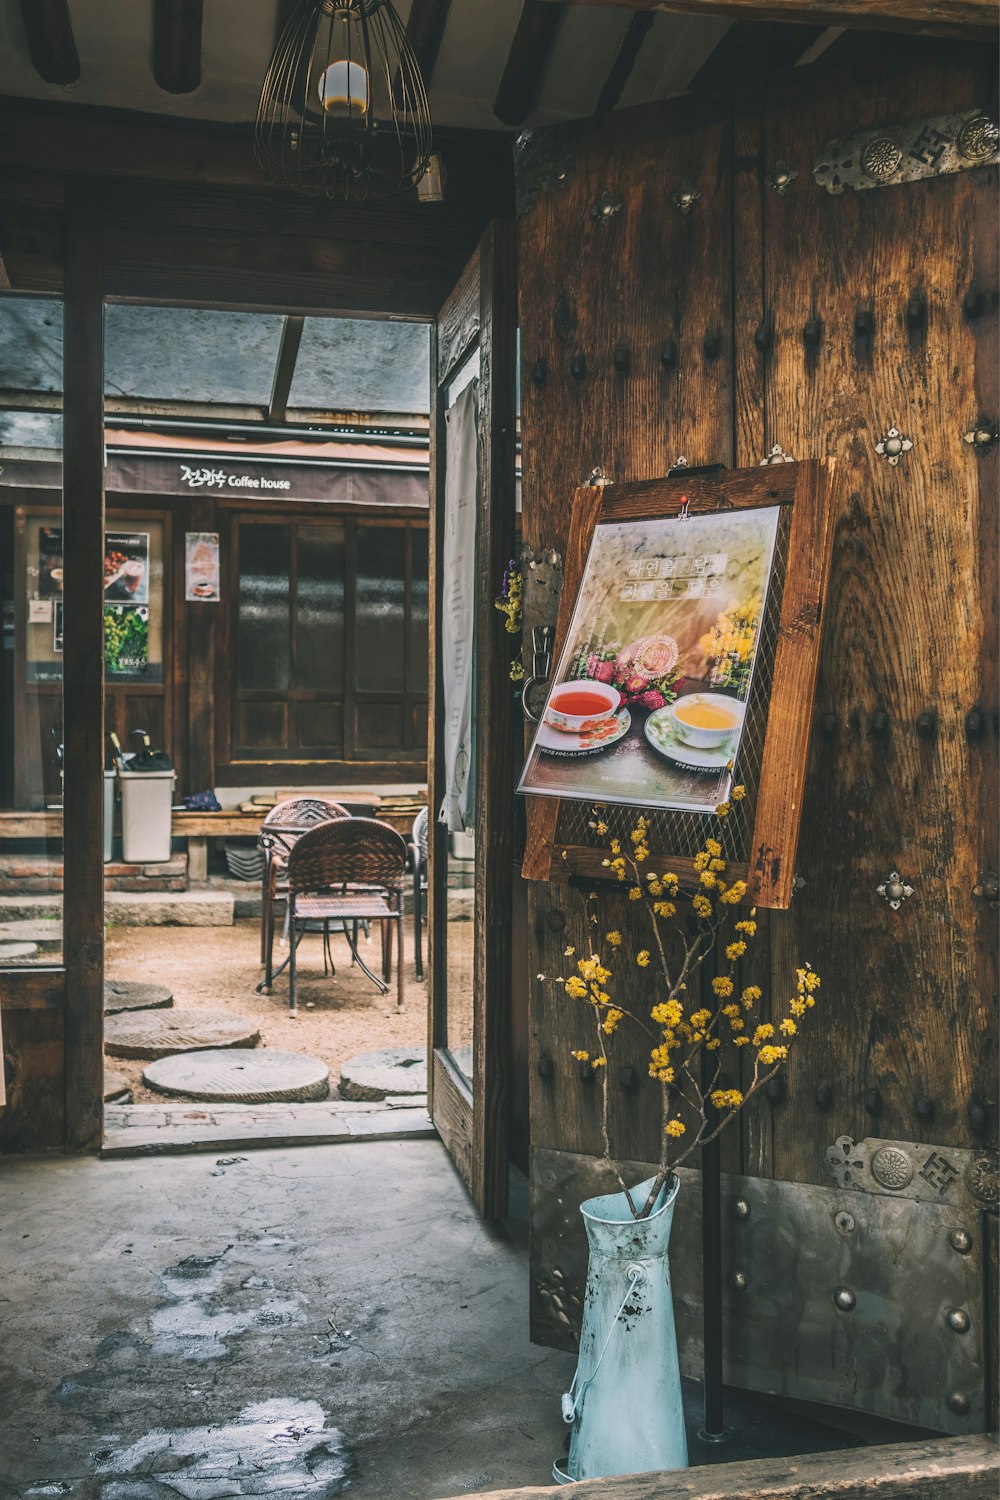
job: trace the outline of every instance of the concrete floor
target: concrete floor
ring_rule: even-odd
[[[88,1500],[217,1500],[236,1495],[279,1495],[285,1500],[326,1500],[345,1492],[374,1500],[424,1500],[504,1486],[550,1483],[551,1463],[564,1446],[558,1399],[573,1373],[571,1357],[529,1345],[527,1319],[527,1254],[517,1226],[494,1231],[480,1224],[445,1152],[437,1141],[413,1140],[250,1152],[244,1157],[191,1156],[128,1160],[7,1160],[0,1163],[0,1492],[2,1500],[52,1495]]]

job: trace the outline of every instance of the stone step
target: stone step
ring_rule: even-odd
[[[233,926],[236,903],[231,892],[199,891],[156,893],[108,892],[105,898],[105,917],[108,924],[124,926]],[[0,924],[22,921],[38,921],[47,915],[62,916],[62,898],[56,895],[38,896],[0,896]]]
[[[428,1087],[426,1049],[419,1047],[370,1050],[352,1057],[342,1065],[339,1086],[340,1097],[347,1100],[382,1100],[388,1097],[426,1097]]]
[[[0,944],[0,965],[7,965],[23,963],[35,957],[38,952],[37,944],[29,942],[9,942]]]
[[[62,947],[62,922],[57,918],[46,918],[0,922],[0,943],[15,942],[24,942],[35,943],[39,948],[50,949]]]

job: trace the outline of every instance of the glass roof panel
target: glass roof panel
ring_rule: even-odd
[[[62,341],[63,309],[61,300],[14,297],[2,297],[0,301],[0,389],[7,391],[57,392],[61,390],[62,376]]]
[[[113,304],[107,307],[105,321],[105,392],[110,395],[160,401],[181,400],[189,402],[265,406],[269,402],[283,324],[281,315]]]
[[[307,317],[289,397],[290,408],[351,412],[427,413],[429,409],[429,364],[430,330],[426,324],[374,320]]]

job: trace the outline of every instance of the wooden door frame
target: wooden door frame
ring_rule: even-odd
[[[511,981],[514,697],[508,683],[510,645],[494,601],[514,548],[516,345],[515,319],[516,275],[515,228],[510,220],[491,223],[442,312],[452,325],[443,330],[440,318],[432,339],[431,481],[429,559],[429,700],[432,707],[428,753],[430,836],[428,1004],[428,1090],[431,1115],[481,1214],[490,1219],[506,1214],[508,1186],[507,1115]],[[479,435],[475,597],[476,680],[476,855],[473,982],[473,1077],[471,1090],[447,1049],[446,1011],[435,1002],[446,994],[446,906],[436,888],[435,871],[447,866],[448,832],[435,818],[444,781],[442,669],[439,634],[443,581],[437,553],[444,520],[444,390],[477,347],[480,353],[480,409],[493,415]],[[509,474],[509,504],[494,502]]]

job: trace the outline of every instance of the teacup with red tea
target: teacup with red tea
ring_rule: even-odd
[[[592,731],[614,714],[621,704],[621,693],[609,684],[587,679],[577,679],[559,684],[553,691],[546,712],[546,722],[562,732],[579,734]]]

